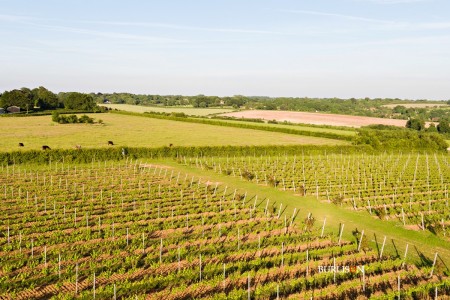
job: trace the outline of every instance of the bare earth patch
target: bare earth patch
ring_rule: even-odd
[[[405,127],[407,120],[389,119],[379,118],[359,116],[344,115],[319,113],[301,112],[281,111],[259,110],[247,110],[249,111],[244,111],[222,114],[223,116],[227,116],[241,118],[258,118],[267,120],[286,121],[294,123],[299,123],[319,125],[346,126],[359,128],[360,127],[375,124],[392,125],[394,126]]]
[[[143,163],[139,164],[139,167],[142,168],[160,168],[173,169],[173,167],[164,165],[154,164],[148,164]]]
[[[406,225],[405,228],[409,230],[418,231],[422,230],[420,229],[422,228],[418,225]]]

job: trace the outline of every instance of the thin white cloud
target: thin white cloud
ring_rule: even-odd
[[[16,15],[0,14],[0,21],[11,22],[15,22],[26,21],[32,19],[29,17]]]
[[[406,4],[422,2],[428,2],[432,0],[357,0],[355,1],[362,2],[370,2],[380,4]]]
[[[215,28],[205,27],[189,26],[172,24],[162,23],[140,22],[118,22],[96,21],[81,21],[82,23],[97,24],[103,25],[122,26],[152,27],[161,28],[180,30],[203,31],[215,32],[232,33],[257,34],[266,34],[283,35],[287,35],[288,33],[266,30],[249,29],[231,28]]]
[[[366,22],[382,24],[390,24],[394,23],[394,22],[386,20],[370,18],[357,16],[342,14],[317,11],[307,10],[297,10],[281,9],[283,10],[278,10],[282,12],[301,14],[332,17],[344,19],[349,20],[361,21]]]
[[[113,32],[105,31],[91,30],[71,27],[55,26],[49,26],[48,28],[58,31],[69,32],[96,36],[116,39],[120,39],[137,40],[141,41],[164,42],[173,42],[177,43],[182,42],[186,41],[175,39],[157,37],[142,35],[128,34]]]
[[[319,11],[303,10],[279,10],[284,12],[302,14],[322,16],[345,19],[345,20],[366,22],[376,25],[376,27],[372,27],[372,29],[388,30],[403,30],[407,31],[426,30],[441,30],[450,28],[450,21],[436,22],[416,22],[396,21],[379,19],[363,17],[358,16],[335,13],[323,12]]]

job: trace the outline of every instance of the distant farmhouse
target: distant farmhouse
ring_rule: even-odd
[[[20,111],[20,107],[16,106],[11,106],[6,109],[8,111],[6,112],[13,113],[19,113]]]

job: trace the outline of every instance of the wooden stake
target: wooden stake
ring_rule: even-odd
[[[251,292],[250,288],[251,284],[250,273],[248,273],[248,300],[251,300]]]
[[[202,257],[200,253],[199,258],[199,273],[200,283],[202,280]]]
[[[358,246],[358,253],[360,250],[361,246],[364,233],[364,230],[362,230],[361,235]]]
[[[342,224],[339,236],[338,244],[341,245],[341,240],[344,227],[345,224]]]
[[[321,237],[323,237],[325,225],[326,223],[326,218],[324,218],[323,224],[321,232]]]
[[[96,294],[96,280],[95,273],[94,271],[93,278],[93,299],[95,300]]]
[[[408,250],[409,244],[406,244],[405,252],[404,254],[404,258],[402,263],[402,267],[404,267],[404,264],[405,266]]]
[[[383,253],[386,240],[386,236],[384,236],[384,238],[382,246],[380,251],[380,255],[379,258],[382,259],[382,257]]]
[[[297,208],[294,208],[294,210],[291,220],[290,225],[291,227],[295,218]]]
[[[75,270],[76,274],[75,279],[76,283],[75,281],[75,296],[78,292],[78,264],[76,264]]]
[[[161,265],[162,262],[162,256],[163,242],[161,237],[160,242],[160,248],[159,259]]]
[[[433,273],[436,262],[438,255],[437,251],[435,254],[435,256],[433,262],[433,263],[430,273],[430,279],[433,275]]]

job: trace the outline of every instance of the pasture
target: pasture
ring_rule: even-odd
[[[190,123],[105,113],[88,115],[96,119],[102,119],[105,124],[59,124],[51,121],[51,116],[22,117],[18,118],[0,118],[0,124],[3,134],[0,144],[2,151],[19,150],[18,143],[23,143],[26,147],[20,147],[21,150],[40,149],[42,145],[47,145],[53,148],[74,148],[76,144],[86,148],[108,147],[107,142],[111,140],[116,146],[141,147],[153,147],[168,146],[172,143],[177,146],[206,146],[235,145],[287,145],[302,144],[325,145],[338,145],[349,144],[347,142],[324,138],[310,137],[273,132]]]

